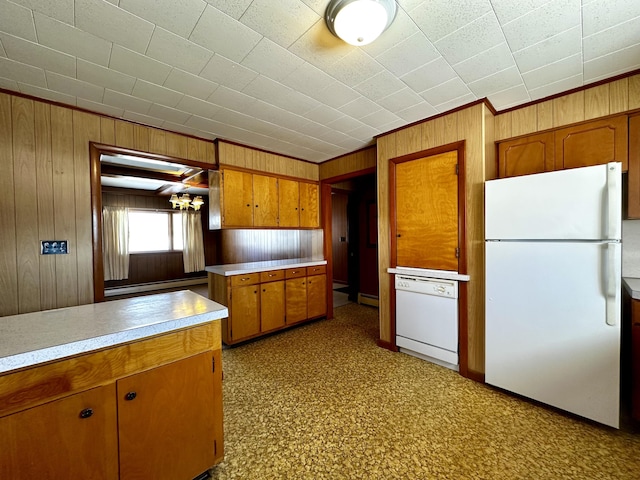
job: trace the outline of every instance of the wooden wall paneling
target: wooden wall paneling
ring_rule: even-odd
[[[74,161],[73,117],[71,109],[51,105],[53,175],[54,191],[53,197],[55,232],[56,239],[69,241],[69,253],[65,255],[56,255],[56,286],[57,308],[78,305],[78,281],[76,231]],[[89,197],[84,201],[89,202]]]
[[[108,145],[115,145],[115,122],[112,118],[100,117],[101,131],[101,136],[100,143]]]
[[[90,172],[90,159],[89,146],[90,142],[100,142],[100,116],[94,115],[75,110],[73,112],[74,151],[76,234],[77,265],[78,271],[78,300],[79,304],[93,303],[93,259],[91,197]]]
[[[170,132],[165,132],[166,141],[167,155],[183,159],[187,158],[188,152],[188,145],[186,136]]]
[[[552,128],[554,125],[554,105],[552,100],[543,102],[536,104],[537,112],[537,131],[540,131]]]
[[[206,147],[206,142],[188,136],[187,141],[187,159],[193,160],[207,162]]]
[[[423,150],[422,139],[422,127],[419,125],[415,125],[395,132],[396,140],[397,156],[405,155],[414,152]]]
[[[16,235],[18,282],[18,301],[19,313],[26,313],[40,310],[40,296],[39,247],[37,198],[33,193],[34,180],[36,175],[34,100],[13,96],[12,101],[12,123],[15,194]]]
[[[640,74],[628,78],[628,106],[630,110],[632,110],[640,108]]]
[[[35,141],[36,163],[36,185],[35,189],[38,206],[38,232],[40,240],[49,239],[55,239],[55,234],[53,196],[53,174],[51,144],[51,127],[50,104],[41,102],[35,102]],[[56,277],[55,262],[55,255],[40,255],[39,262],[40,280],[40,308],[44,310],[56,308],[57,302],[55,284]]]
[[[336,177],[350,173],[376,167],[376,147],[373,146],[348,155],[345,155],[329,161],[319,164],[319,176],[320,180]]]
[[[553,114],[554,122],[554,127],[563,126],[569,124],[583,121],[585,119],[584,96],[584,91],[580,91],[575,93],[556,98],[552,100],[554,110]]]
[[[497,178],[497,162],[495,141],[497,140],[496,135],[496,124],[493,113],[485,106],[483,110],[484,112],[484,133],[485,151],[484,174],[484,181]]]
[[[495,139],[496,141],[512,137],[512,112],[505,112],[507,113],[497,115],[494,120],[495,126]]]
[[[607,84],[611,88],[609,89],[610,95],[609,102],[610,109],[609,113],[612,114],[620,113],[629,110],[629,78],[624,78]]]
[[[596,118],[602,116],[610,115],[610,84],[604,84],[585,90],[584,93],[584,100],[585,120]]]
[[[517,136],[535,132],[537,128],[537,107],[533,105],[512,111],[512,136]]]
[[[12,97],[0,92],[0,167],[2,171],[0,178],[0,223],[0,292],[0,316],[18,314],[18,279],[16,249],[15,183],[14,178],[12,121]]]
[[[158,129],[152,128],[149,132],[149,152],[164,155],[168,154],[167,153],[166,136],[164,131]]]
[[[115,145],[124,148],[135,149],[134,124],[126,121],[119,120],[115,120]]]
[[[435,143],[434,147],[452,143],[458,140],[458,130],[457,126],[458,118],[457,112],[434,119],[435,125]]]
[[[134,143],[135,149],[140,151],[147,152],[149,151],[150,140],[149,135],[150,128],[145,126],[134,124]]]
[[[213,165],[217,165],[219,163],[217,158],[216,157],[216,151],[214,143],[210,141],[206,141],[205,144],[205,162]]]

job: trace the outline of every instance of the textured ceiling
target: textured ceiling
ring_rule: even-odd
[[[396,21],[378,40],[362,48],[348,45],[330,35],[323,18],[327,0],[0,0],[0,87],[145,124],[211,139],[218,137],[315,162],[320,162],[371,144],[373,136],[484,97],[501,110],[640,68],[640,0],[399,0]]]

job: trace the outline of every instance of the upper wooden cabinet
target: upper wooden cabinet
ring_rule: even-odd
[[[553,131],[529,136],[509,141],[501,142],[498,147],[499,153],[499,176],[502,178],[550,171],[555,169],[555,160],[554,137]]]
[[[304,227],[315,228],[319,227],[319,187],[317,184],[304,182],[300,182],[299,186],[300,196],[299,194],[300,216],[300,227]]]
[[[279,223],[279,227],[299,227],[300,225],[299,203],[300,191],[300,185],[298,181],[283,179],[279,179],[278,184]]]
[[[253,226],[253,175],[250,173],[227,169],[223,171],[222,188],[222,210],[223,220],[222,225],[228,227],[242,227]]]

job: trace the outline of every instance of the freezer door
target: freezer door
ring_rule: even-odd
[[[620,312],[620,298],[611,282],[610,268],[620,268],[610,263],[618,257],[620,244],[594,243],[486,242],[486,382],[499,387],[616,428],[619,420],[620,334],[620,321],[607,320],[608,303],[614,302],[613,311]]]
[[[489,181],[485,185],[485,239],[551,239],[586,240],[621,239],[621,163],[610,163],[606,165],[599,165]]]

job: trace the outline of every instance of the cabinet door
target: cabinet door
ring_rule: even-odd
[[[552,131],[547,133],[538,134],[499,143],[498,148],[498,165],[500,178],[539,173],[547,171],[551,171],[555,169],[555,162],[554,135]]]
[[[306,277],[287,280],[286,283],[286,320],[287,326],[307,319],[307,296]]]
[[[300,182],[299,186],[300,190],[300,227],[308,227],[315,228],[319,227],[319,186],[316,184],[304,182]]]
[[[260,285],[261,289],[260,297],[261,325],[261,332],[266,332],[285,326],[285,286],[284,281],[275,281],[277,282],[264,283]]]
[[[398,266],[458,271],[458,259],[455,254],[458,244],[458,176],[456,175],[457,151],[453,151],[396,164],[395,170],[396,226],[396,254]]]
[[[275,177],[253,174],[253,203],[254,207],[253,220],[253,226],[261,226],[276,227],[278,224],[278,183]]]
[[[631,329],[631,402],[631,415],[635,420],[640,420],[640,301],[636,300],[632,300]]]
[[[300,225],[299,204],[299,199],[300,193],[299,186],[299,182],[291,180],[279,179],[278,182],[279,219],[279,227],[297,227]]]
[[[640,218],[640,115],[636,115],[629,118],[629,153],[628,176],[628,184],[627,207],[626,218],[632,219],[636,219]]]
[[[231,306],[229,314],[229,320],[231,324],[230,333],[231,338],[234,342],[238,340],[256,335],[260,333],[260,320],[259,285],[248,285],[250,286],[239,287],[231,289]]]
[[[309,319],[326,315],[327,310],[326,287],[326,275],[315,275],[313,276],[307,277],[307,290],[308,304],[307,313]]]
[[[571,168],[596,165],[611,162],[622,162],[622,171],[628,171],[628,143],[627,116],[621,116],[608,119],[595,121],[571,127],[561,129],[555,132],[555,152],[556,164],[561,168]]]
[[[253,226],[253,193],[252,174],[248,173],[225,169],[223,172],[223,225],[226,227],[234,227]]]
[[[1,418],[0,419],[0,437],[4,448],[0,454],[0,478],[15,480],[49,479],[56,480],[83,479],[98,479],[113,480],[118,479],[118,451],[115,384],[96,388]],[[90,416],[87,409],[91,409]]]
[[[118,412],[120,454],[120,480],[145,479],[164,480],[191,479],[212,467],[215,461],[214,374],[212,370],[212,351],[201,354],[122,379],[117,382]]]

